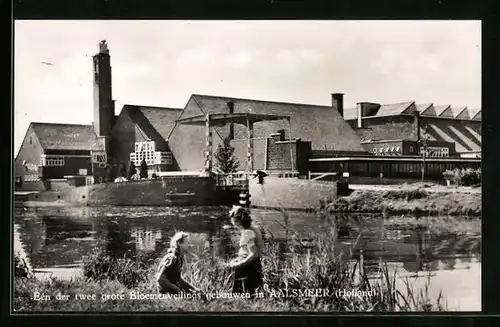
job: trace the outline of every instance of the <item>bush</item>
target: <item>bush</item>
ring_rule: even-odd
[[[128,181],[129,180],[136,174],[137,170],[135,165],[134,162],[131,161],[129,167],[127,177]]]
[[[129,259],[115,259],[107,255],[103,252],[94,252],[89,256],[84,258],[83,263],[83,275],[87,278],[94,281],[111,280],[116,280],[127,287],[134,287],[146,280],[148,275],[147,268],[143,263],[137,261],[133,261]]]
[[[418,199],[422,199],[427,198],[428,194],[425,190],[418,188],[420,189],[398,190],[391,190],[387,191],[383,194],[383,198],[387,199],[396,200],[403,200],[409,201]]]
[[[444,178],[451,181],[453,185],[466,186],[473,186],[481,184],[481,169],[471,169],[473,168],[459,169],[457,168],[453,170],[446,170],[443,174]]]
[[[21,259],[17,253],[14,257],[14,263],[15,277],[26,278],[30,278],[34,277],[34,273],[32,271],[28,266],[26,262],[22,257]]]
[[[139,174],[140,175],[140,179],[147,179],[148,177],[148,167],[146,162],[144,158],[141,162]]]

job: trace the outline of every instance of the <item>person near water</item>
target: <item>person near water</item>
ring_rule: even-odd
[[[254,175],[254,178],[258,178],[258,184],[264,185],[264,178],[268,176],[269,175],[265,172],[260,170],[257,170]]]
[[[190,293],[197,292],[202,293],[199,289],[190,284],[181,277],[185,254],[189,252],[189,234],[184,232],[178,232],[172,237],[167,254],[162,259],[157,270],[156,278],[157,282],[158,292],[164,294],[168,293],[177,294],[183,292]]]
[[[264,243],[260,229],[252,225],[252,221],[248,210],[241,206],[233,206],[229,215],[233,225],[241,230],[241,234],[239,244],[239,249],[237,257],[229,262],[228,266],[234,270],[233,289],[233,293],[249,293],[253,297],[257,289],[263,285],[262,275],[261,254],[264,247]]]

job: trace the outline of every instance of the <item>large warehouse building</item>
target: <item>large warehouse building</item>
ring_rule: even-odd
[[[73,176],[86,176],[87,183],[105,182],[113,178],[119,165],[139,164],[144,158],[151,172],[198,171],[203,169],[206,144],[205,127],[179,124],[178,120],[210,113],[246,113],[283,115],[290,117],[290,124],[286,121],[264,121],[254,125],[254,168],[270,171],[296,170],[301,175],[307,175],[309,171],[347,171],[353,176],[370,176],[417,177],[423,149],[427,155],[426,165],[430,165],[429,174],[438,179],[444,170],[456,167],[478,167],[480,163],[481,139],[481,110],[429,104],[419,105],[412,102],[387,105],[363,102],[353,109],[344,109],[343,93],[333,93],[331,106],[263,101],[217,96],[193,94],[183,108],[172,108],[124,105],[119,115],[115,116],[115,106],[112,94],[111,61],[106,41],[99,43],[99,52],[93,57],[94,87],[94,122],[90,125],[43,123],[31,123],[15,160],[16,189],[33,190],[53,189],[61,183],[74,183]],[[246,162],[247,134],[245,126],[229,124],[214,128],[213,137],[214,148],[226,138],[230,138],[242,165]]]

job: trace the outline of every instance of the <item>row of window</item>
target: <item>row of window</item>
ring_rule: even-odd
[[[393,146],[391,147],[387,147],[373,148],[372,151],[373,153],[377,154],[392,153],[397,152],[401,152],[401,147],[399,146]]]
[[[155,150],[155,142],[154,142],[148,141],[150,142],[136,142],[135,145],[135,151],[136,153],[141,152],[154,152]]]
[[[64,166],[65,164],[64,158],[60,157],[53,157],[45,156],[41,156],[41,166]]]
[[[37,175],[25,175],[24,177],[24,181],[27,182],[36,182],[40,180],[39,176]]]
[[[366,162],[362,163],[349,163],[349,171],[353,172],[354,175],[363,175],[369,173],[373,174],[377,174],[380,172],[385,174],[400,173],[413,173],[421,171],[422,164],[421,162],[405,163],[389,163]],[[450,163],[443,163],[427,162],[425,168],[426,166],[426,173],[441,173],[446,170],[450,170],[457,166],[456,164]],[[334,168],[338,169],[337,167]]]
[[[130,153],[130,161],[134,162],[134,165],[139,166],[144,159],[147,165],[162,164],[166,164],[170,165],[173,161],[173,158],[171,152],[161,152],[158,151],[154,152],[148,152]]]
[[[104,153],[93,153],[92,156],[92,162],[95,163],[107,163],[107,158],[106,153],[102,152]]]

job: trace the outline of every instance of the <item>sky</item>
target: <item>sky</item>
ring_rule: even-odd
[[[118,115],[124,104],[131,104],[183,108],[192,93],[331,106],[331,93],[344,93],[344,106],[351,109],[359,102],[391,103],[413,101],[420,103],[448,104],[473,108],[481,108],[481,21],[119,21],[15,21],[14,38],[14,154],[18,151],[30,122],[44,122],[86,124],[92,124],[93,101],[92,56],[97,53],[99,41],[106,39],[110,51],[112,70],[112,90]]]

